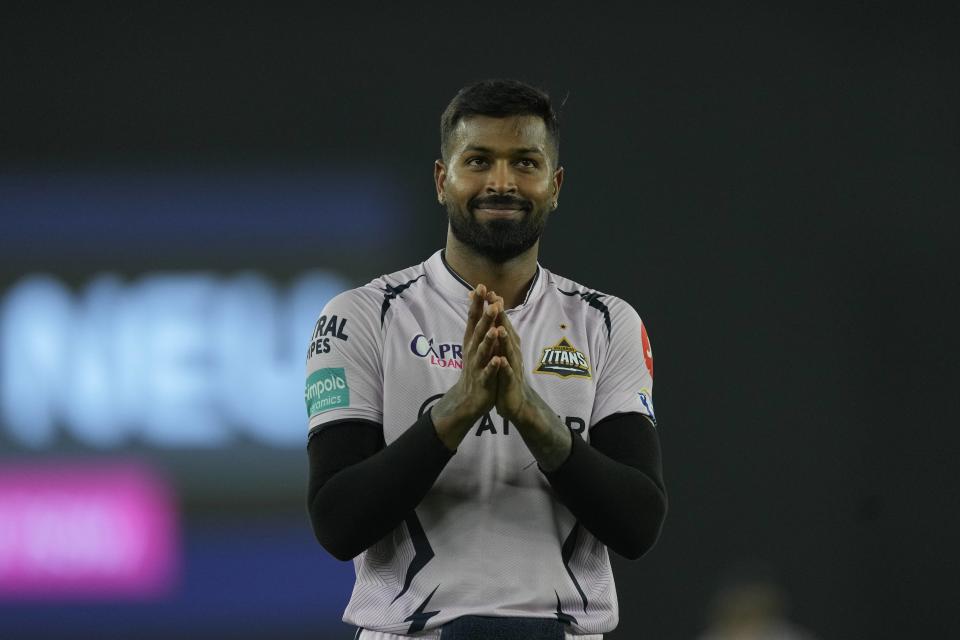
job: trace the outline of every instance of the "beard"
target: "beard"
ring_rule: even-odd
[[[473,198],[468,201],[465,210],[451,201],[446,204],[450,225],[454,236],[477,253],[495,263],[503,263],[515,258],[534,246],[542,234],[545,227],[548,211],[547,207],[538,207],[528,200],[502,196],[489,196],[482,198]],[[487,205],[507,205],[522,209],[523,214],[518,220],[494,219],[483,223],[478,220],[474,211]]]

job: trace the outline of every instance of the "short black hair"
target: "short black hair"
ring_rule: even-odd
[[[517,80],[507,79],[489,79],[472,84],[460,89],[445,109],[441,117],[441,157],[446,158],[447,144],[458,122],[465,117],[480,115],[498,118],[517,115],[532,115],[540,117],[544,121],[553,150],[555,163],[559,164],[559,118],[553,108],[548,93],[538,88]]]

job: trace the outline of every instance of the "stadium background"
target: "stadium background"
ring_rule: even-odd
[[[158,3],[105,7],[5,3],[0,12],[0,596],[0,637],[349,637],[339,618],[352,582],[352,567],[329,558],[312,538],[304,507],[306,462],[299,370],[313,319],[329,292],[420,261],[444,241],[444,222],[430,185],[440,111],[459,86],[482,77],[518,77],[547,88],[562,105],[562,160],[567,172],[561,207],[548,225],[541,260],[548,268],[634,303],[649,328],[657,363],[656,397],[671,511],[658,546],[638,563],[615,559],[622,623],[611,638],[694,638],[707,626],[711,601],[732,576],[761,575],[790,599],[789,616],[822,638],[945,636],[955,625],[957,555],[955,313],[960,91],[954,14],[868,2],[845,8],[826,3],[753,8],[669,3],[658,9],[486,6],[454,11],[447,5],[168,6]]]

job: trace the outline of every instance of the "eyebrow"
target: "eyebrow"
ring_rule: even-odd
[[[544,152],[540,148],[534,147],[525,147],[521,148],[515,148],[510,150],[511,155],[534,154],[544,155]],[[470,151],[490,154],[494,153],[492,149],[486,147],[474,145],[469,145],[463,150],[470,153]]]

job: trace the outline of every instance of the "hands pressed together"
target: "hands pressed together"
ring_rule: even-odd
[[[524,381],[519,338],[505,313],[503,299],[480,283],[470,294],[470,304],[463,344],[463,372],[458,384],[463,395],[463,409],[476,419],[495,405],[500,415],[519,424],[520,413],[526,402],[526,394],[529,390]]]
[[[476,421],[495,406],[498,414],[516,426],[536,459],[546,469],[555,468],[565,459],[570,447],[570,433],[541,398],[526,382],[519,337],[506,314],[503,299],[480,283],[469,295],[470,303],[463,343],[463,367],[460,379],[435,406],[432,413],[437,433],[446,446],[454,451]]]

